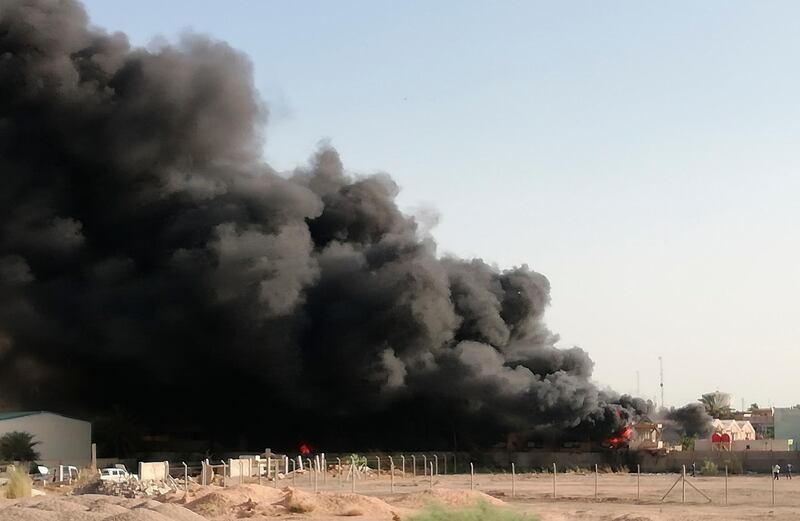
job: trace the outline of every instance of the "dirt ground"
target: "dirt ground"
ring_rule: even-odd
[[[513,498],[510,474],[476,475],[474,492],[470,490],[470,476],[436,476],[431,490],[429,477],[396,477],[394,494],[388,475],[357,482],[355,495],[350,484],[332,476],[317,480],[315,495],[313,481],[299,476],[293,484],[291,479],[278,481],[278,488],[253,483],[228,487],[195,487],[188,499],[176,492],[155,500],[133,500],[97,495],[71,496],[60,493],[18,501],[0,500],[0,521],[190,521],[199,520],[232,521],[240,519],[333,521],[348,517],[387,521],[407,518],[432,501],[456,507],[473,505],[479,499],[522,512],[536,514],[544,521],[648,521],[769,519],[776,520],[800,519],[800,479],[790,481],[783,478],[775,483],[775,506],[772,505],[772,482],[769,476],[731,476],[728,480],[728,505],[725,504],[725,479],[721,477],[687,478],[686,502],[682,504],[682,486],[679,482],[662,503],[661,498],[680,476],[673,474],[641,475],[637,500],[637,477],[629,474],[598,474],[596,500],[594,474],[558,474],[554,500],[552,474],[517,474]],[[710,502],[687,483],[692,484],[710,498]]]
[[[639,483],[639,494],[637,500],[637,478],[635,474],[599,474],[597,478],[597,499],[595,499],[595,478],[593,474],[568,473],[558,475],[556,482],[556,500],[553,499],[553,474],[518,474],[515,478],[513,499],[511,478],[509,474],[475,475],[475,489],[502,500],[512,509],[537,514],[545,521],[577,520],[632,521],[743,519],[765,518],[776,519],[800,519],[800,479],[788,480],[783,477],[775,483],[775,506],[771,505],[773,480],[767,475],[729,476],[726,506],[725,477],[687,477],[686,503],[682,503],[682,486],[679,482],[662,503],[661,499],[680,476],[676,474],[642,474]],[[389,476],[382,476],[380,480],[372,479],[357,483],[357,492],[382,498],[391,504],[396,501],[390,491]],[[415,479],[395,477],[395,494],[424,490],[430,487],[430,478],[419,477]],[[434,487],[469,491],[471,478],[467,475],[434,477]],[[337,480],[329,478],[324,485],[318,480],[318,490],[340,490]],[[313,489],[311,484],[297,479],[297,485],[305,489]],[[711,502],[692,488],[692,484],[710,498]],[[350,483],[344,483],[344,488],[350,491]]]

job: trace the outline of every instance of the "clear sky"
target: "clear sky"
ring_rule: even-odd
[[[126,32],[137,46],[161,36],[172,39],[188,28],[224,40],[252,57],[257,87],[272,110],[266,134],[265,155],[281,171],[304,163],[322,138],[331,140],[353,173],[389,172],[402,187],[401,204],[405,209],[435,208],[442,218],[433,232],[443,253],[480,257],[503,267],[524,263],[550,277],[553,301],[547,323],[562,336],[562,344],[583,346],[595,359],[597,380],[622,392],[635,392],[638,369],[642,396],[653,397],[658,393],[658,355],[664,358],[666,403],[677,406],[716,389],[733,393],[735,402],[786,405],[800,403],[800,117],[800,2],[790,1],[642,2],[638,1],[410,1],[88,0],[87,8],[96,26]]]

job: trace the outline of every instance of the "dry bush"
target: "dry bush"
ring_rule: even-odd
[[[363,510],[356,507],[350,507],[341,513],[342,516],[352,517],[365,515],[364,514]]]
[[[21,469],[15,469],[7,471],[7,476],[9,480],[6,486],[6,497],[9,499],[16,499],[30,497],[32,496],[32,485],[33,485],[31,477]]]

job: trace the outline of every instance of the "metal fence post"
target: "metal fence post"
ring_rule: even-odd
[[[412,477],[416,478],[416,457],[413,453],[412,456]]]
[[[182,462],[184,467],[184,482],[185,494],[188,499],[188,491],[189,493],[188,486],[188,466],[185,462]]]
[[[686,482],[686,467],[684,464],[682,467],[682,503],[685,503],[686,494],[685,496],[686,488],[685,484]]]
[[[511,462],[511,498],[515,497],[515,463]]]
[[[292,467],[292,482],[293,486],[296,486],[296,479],[297,471],[296,473],[297,467],[297,466],[294,459],[291,459]]]
[[[775,477],[771,471],[770,474],[772,482],[772,506],[775,506],[775,481],[776,481]]]
[[[474,466],[472,462],[470,462],[470,489],[474,491]]]
[[[423,460],[424,474],[422,475],[426,476],[428,471],[427,462],[427,457],[424,453],[423,456]]]
[[[447,475],[447,455],[445,452],[445,455],[443,457],[443,474],[446,475]]]
[[[725,470],[725,504],[728,505],[728,468],[726,465]]]
[[[339,487],[342,488],[343,484],[342,480],[343,472],[342,466],[341,463],[341,458],[336,457],[337,463],[338,473],[339,483]]]
[[[401,473],[402,471],[402,477],[405,478],[405,456],[403,455],[401,455],[401,464],[402,468]]]
[[[390,487],[391,493],[395,493],[395,480],[394,469],[394,465],[393,461],[391,457],[389,457],[390,461]]]
[[[438,467],[438,455],[436,454],[434,454],[435,467],[435,475],[439,476]]]
[[[380,457],[377,457],[376,455],[377,465],[377,479],[380,479],[381,463]]]
[[[557,468],[556,463],[553,463],[553,498],[555,499],[557,496],[557,487],[556,483],[557,479]]]
[[[430,477],[429,488],[431,488],[432,490],[433,484],[433,479],[434,465],[432,461],[430,464],[430,468],[429,479]]]
[[[640,474],[641,476],[640,469],[640,464],[637,464],[637,500],[640,500]]]
[[[598,466],[599,465],[595,464],[595,470],[594,491],[594,497],[596,501],[598,497]]]

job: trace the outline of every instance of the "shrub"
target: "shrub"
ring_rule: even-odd
[[[733,474],[740,475],[744,473],[743,465],[740,459],[736,458],[731,458],[733,459],[726,460],[725,464],[728,468],[729,474]]]
[[[6,497],[9,499],[18,499],[32,496],[32,479],[23,469],[15,469],[7,471],[8,482],[6,488]]]
[[[39,453],[33,448],[40,443],[33,440],[34,436],[26,432],[12,431],[0,436],[0,460],[32,462],[39,458]]]
[[[717,464],[709,459],[705,459],[700,469],[700,474],[704,476],[716,476],[719,474],[719,470]]]
[[[456,509],[449,509],[439,505],[431,505],[421,512],[408,518],[408,521],[538,521],[537,517],[515,512],[510,510],[492,506],[485,502],[478,502],[476,506],[470,508]]]

